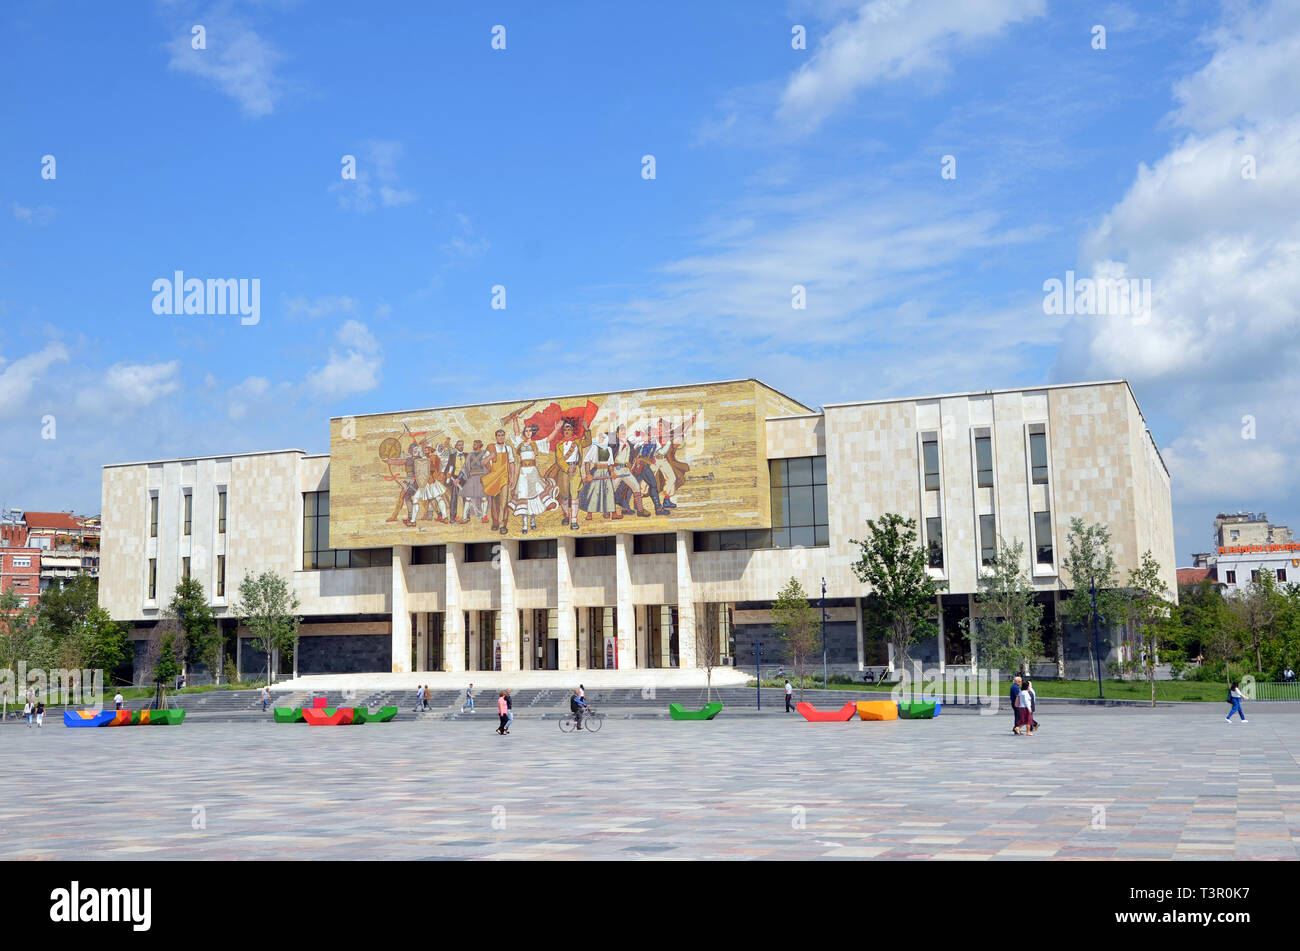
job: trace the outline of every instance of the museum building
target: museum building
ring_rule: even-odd
[[[913,648],[912,657],[938,665],[969,665],[972,651],[961,622],[970,617],[980,576],[1002,540],[1024,542],[1025,563],[1050,621],[1067,586],[1058,571],[1072,518],[1108,526],[1121,579],[1150,549],[1176,591],[1170,478],[1127,381],[1113,381],[845,403],[813,409],[753,379],[672,387],[333,418],[329,455],[285,450],[104,465],[100,602],[118,621],[131,622],[139,680],[147,643],[181,577],[202,582],[240,672],[263,670],[266,662],[235,615],[240,579],[270,569],[284,578],[299,599],[300,639],[294,658],[276,658],[281,674],[495,670],[753,666],[755,640],[772,663],[784,658],[771,624],[771,603],[792,577],[825,609],[828,658],[834,670],[856,671],[893,660],[881,636],[863,626],[864,587],[852,570],[868,520],[893,511],[915,520],[934,577],[946,583],[939,601],[940,634]],[[1064,644],[1068,667],[1088,664],[1085,637],[1072,631]]]

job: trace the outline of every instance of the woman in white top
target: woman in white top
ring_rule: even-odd
[[[1230,723],[1233,714],[1236,713],[1240,718],[1241,722],[1248,722],[1244,715],[1241,703],[1243,695],[1239,687],[1239,682],[1234,681],[1229,692],[1229,701],[1232,705],[1231,709],[1226,719]]]
[[[1017,696],[1017,714],[1018,726],[1025,728],[1025,733],[1020,735],[1033,735],[1032,699],[1032,691],[1027,681]]]

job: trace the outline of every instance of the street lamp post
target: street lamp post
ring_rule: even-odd
[[[1099,699],[1104,699],[1100,651],[1099,625],[1100,619],[1097,608],[1097,591],[1094,576],[1090,581],[1091,608],[1093,616],[1093,633],[1096,675],[1098,681]]]
[[[750,651],[756,656],[756,687],[757,709],[761,711],[761,640],[755,640],[755,647]]]
[[[827,614],[825,605],[826,587],[826,579],[822,576],[821,583],[821,599],[820,603],[821,611],[821,638],[823,645],[823,689],[829,689],[827,670],[827,654],[826,631]]]

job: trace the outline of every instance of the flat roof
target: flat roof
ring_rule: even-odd
[[[812,409],[802,402],[756,378],[750,378],[689,383],[674,385],[636,388],[539,397],[532,398],[535,403],[544,400],[560,401],[598,396],[605,396],[637,392],[650,392],[688,389],[709,386],[718,386],[749,382],[753,383],[794,402],[816,415]],[[460,409],[503,405],[528,401],[526,397],[516,399],[500,400],[443,406],[358,414],[343,414],[330,417],[331,420],[349,418],[354,419],[375,416],[386,416],[445,411]]]
[[[298,449],[283,449],[281,450],[264,450],[235,453],[219,453],[207,454],[198,456],[111,463],[103,464],[100,468],[120,467],[174,463],[195,462],[210,459],[217,459],[263,455],[294,453],[306,455],[305,451]],[[329,455],[327,453],[317,455]]]

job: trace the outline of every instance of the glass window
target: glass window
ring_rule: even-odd
[[[744,539],[743,547],[749,549],[759,548],[826,545],[829,541],[825,456],[770,461],[772,531],[761,530],[761,534]],[[696,550],[719,550],[715,548],[701,548],[697,539]]]
[[[225,596],[225,555],[217,555],[217,562],[216,596],[220,598]]]
[[[591,538],[580,538],[576,540],[575,551],[576,557],[592,557],[611,556],[615,554],[615,539],[611,535]]]
[[[330,549],[329,536],[329,515],[328,492],[303,493],[303,568],[310,569],[348,567],[350,563],[346,550],[341,550],[341,561],[340,553]]]
[[[1251,582],[1254,583],[1258,582],[1260,573],[1259,570],[1251,570],[1250,572]]]
[[[984,436],[975,438],[977,478],[977,486],[983,488],[993,486],[994,482],[991,437]]]
[[[549,540],[524,540],[520,542],[519,555],[520,560],[553,559],[557,557],[556,539]]]
[[[1053,541],[1051,520],[1049,511],[1042,511],[1034,513],[1034,529],[1036,545],[1036,563],[1040,565],[1051,565],[1053,561]]]
[[[149,559],[148,564],[148,600],[156,600],[156,559]]]
[[[996,529],[994,515],[980,515],[979,519],[981,543],[981,564],[985,566],[991,565],[996,558]]]
[[[937,439],[932,438],[924,440],[922,444],[924,467],[925,490],[938,490],[940,486],[939,455]]]
[[[1279,582],[1287,582],[1287,574],[1285,568],[1277,568],[1276,571],[1276,580]]]
[[[1030,445],[1032,480],[1033,484],[1046,484],[1048,480],[1048,462],[1046,438],[1046,433],[1030,433]]]
[[[482,542],[478,543],[470,543],[465,545],[465,560],[467,563],[476,562],[491,562],[494,556],[497,543],[489,542]]]
[[[192,502],[193,500],[192,493],[186,492],[183,497],[184,501],[184,515],[183,519],[184,525],[184,530],[183,534],[187,536],[191,535],[192,529],[192,513],[193,509]]]
[[[226,531],[226,516],[227,492],[223,490],[218,492],[218,533],[223,535]]]
[[[942,522],[940,518],[926,518],[926,532],[929,555],[929,568],[943,569],[943,553]]]
[[[676,533],[663,533],[659,534],[636,535],[633,540],[634,554],[640,555],[647,554],[661,554],[672,553],[676,551]]]
[[[158,538],[158,510],[159,500],[157,495],[151,495],[149,500],[150,504],[150,538]]]
[[[412,546],[411,565],[421,565],[446,564],[446,545],[428,545],[426,546]]]
[[[1236,570],[1227,570],[1226,575],[1226,583],[1231,584],[1236,584]]]
[[[182,579],[188,579],[190,576],[190,557],[182,557],[182,566],[181,575]]]

